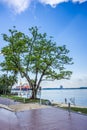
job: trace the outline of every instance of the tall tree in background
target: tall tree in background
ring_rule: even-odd
[[[12,87],[14,84],[15,83],[17,82],[16,76],[7,76],[7,74],[4,74],[0,76],[0,94],[4,94],[7,95],[5,94],[10,93],[10,91]]]
[[[1,64],[3,70],[9,71],[12,73],[16,74],[20,73],[21,76],[26,78],[32,90],[32,98],[36,98],[37,92],[40,87],[41,82],[44,80],[48,80],[48,79],[52,80],[69,79],[69,78],[72,73],[72,72],[65,69],[66,65],[68,65],[72,64],[72,58],[70,58],[68,54],[69,52],[65,45],[61,46],[57,46],[56,44],[50,36],[49,39],[46,33],[39,33],[38,29],[37,27],[33,27],[29,29],[29,35],[25,35],[25,34],[19,31],[14,27],[11,31],[11,29],[9,30],[10,34],[11,35],[3,34],[3,38],[8,44],[7,46],[2,48],[1,52],[2,52],[4,56],[4,60]]]

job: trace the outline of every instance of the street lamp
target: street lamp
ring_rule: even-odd
[[[20,97],[21,95],[21,89],[22,83],[20,79],[20,81]]]
[[[39,87],[39,91],[40,97],[40,106],[41,104],[41,87]]]

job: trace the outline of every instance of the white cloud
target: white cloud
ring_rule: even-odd
[[[69,1],[82,3],[86,1],[87,1],[87,0],[40,0],[38,1],[44,4],[48,4],[52,6],[53,7],[54,7],[58,4],[64,2],[68,2]]]
[[[54,7],[58,4],[64,2],[68,2],[70,0],[40,0],[38,1],[44,4],[48,4],[52,6],[53,7]]]
[[[12,9],[13,9],[13,11],[17,14],[19,14],[24,11],[28,8],[32,0],[0,0],[0,2],[5,3]]]
[[[82,3],[87,1],[87,0],[72,0],[72,2],[77,2]]]
[[[0,0],[1,3],[5,3],[6,4],[13,10],[15,14],[19,14],[27,9],[33,1],[36,2],[36,1],[41,3],[44,4],[48,4],[52,6],[52,7],[56,7],[56,5],[60,3],[65,2],[71,1],[75,3],[76,2],[82,3],[86,1],[87,1],[87,0]]]
[[[87,1],[87,0],[40,0],[38,1],[44,4],[48,4],[54,7],[55,6],[60,3],[65,2],[72,1],[73,2],[77,2],[81,3]]]
[[[42,87],[58,87],[59,89],[60,85],[63,85],[64,88],[76,88],[83,87],[87,87],[87,73],[84,74],[80,73],[82,74],[79,73],[75,74],[77,73],[73,74],[70,79],[70,80],[63,79],[61,80],[47,81],[43,81],[41,84]]]

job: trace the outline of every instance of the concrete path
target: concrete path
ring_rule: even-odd
[[[59,108],[51,107],[47,108],[47,107],[39,109],[35,108],[37,109],[26,110],[26,106],[27,107],[26,105],[24,110],[22,105],[22,111],[17,111],[13,112],[3,108],[0,108],[0,130],[87,130],[87,116],[85,115],[74,113],[70,113],[67,111]],[[6,99],[0,98],[0,103],[1,103],[5,105],[7,104],[8,105],[16,104],[15,102],[9,99]],[[29,107],[29,104],[28,105]]]
[[[14,102],[16,101],[6,98],[0,97],[0,104],[7,105],[7,106],[11,105],[20,104],[19,102]]]
[[[14,105],[10,105],[9,108],[10,109],[13,111],[18,112],[19,111],[23,111],[32,109],[36,109],[47,108],[51,106],[41,105],[37,103],[28,103],[26,104],[20,104]]]
[[[69,115],[68,111],[63,110],[58,108],[50,107],[51,108],[38,109],[34,109],[26,111],[16,112],[12,112],[5,109],[0,108],[0,130],[87,130],[87,116],[79,114],[74,113],[70,113]]]

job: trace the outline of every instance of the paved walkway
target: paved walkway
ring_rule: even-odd
[[[28,103],[26,104],[20,104],[14,105],[10,105],[9,108],[10,109],[13,111],[18,112],[19,111],[23,111],[32,109],[36,109],[47,108],[51,106],[41,105],[37,103]]]
[[[14,102],[16,101],[6,98],[0,97],[0,104],[7,105],[7,106],[11,105],[20,104],[19,102]]]
[[[58,108],[52,107],[48,107],[50,108],[37,109],[33,109],[25,111],[26,110],[22,111],[14,112],[6,110],[7,109],[0,108],[0,130],[87,130],[87,116],[75,113],[70,113],[69,115],[69,112],[65,110]]]
[[[0,108],[0,130],[87,130],[87,116],[74,113],[69,114],[67,111],[60,109],[52,107],[48,108],[40,109],[34,109],[26,111],[16,112],[12,112],[2,108]]]

